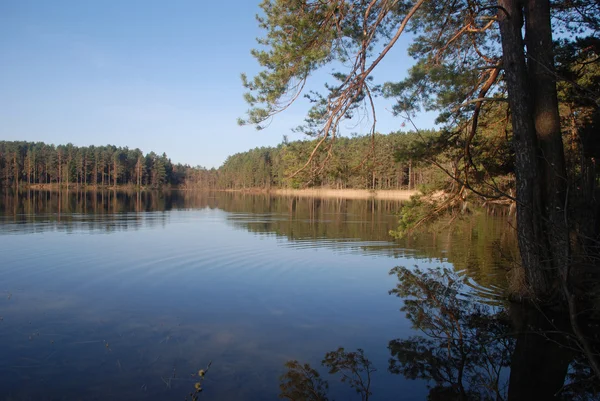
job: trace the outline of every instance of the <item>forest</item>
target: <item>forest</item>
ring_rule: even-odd
[[[0,186],[24,186],[38,184],[54,184],[62,187],[77,186],[106,186],[131,185],[156,188],[168,185],[178,185],[184,181],[184,174],[190,166],[174,165],[166,154],[159,155],[153,152],[144,155],[140,149],[123,148],[110,145],[101,146],[78,147],[71,144],[54,146],[41,142],[1,141],[0,146]]]
[[[53,185],[63,187],[103,187],[130,186],[143,188],[252,189],[321,187],[343,189],[414,189],[437,183],[444,178],[438,169],[433,168],[422,160],[411,158],[409,152],[426,137],[435,137],[440,134],[434,131],[421,132],[396,132],[385,135],[348,137],[340,137],[336,144],[336,150],[325,164],[320,163],[328,156],[324,151],[313,159],[315,169],[305,169],[298,174],[293,175],[307,159],[315,144],[314,140],[287,142],[286,137],[277,147],[261,147],[229,156],[218,170],[172,162],[165,152],[161,155],[153,152],[145,154],[139,149],[122,148],[110,145],[81,147],[70,144],[54,146],[39,142],[0,142],[0,185],[5,187],[18,186]]]

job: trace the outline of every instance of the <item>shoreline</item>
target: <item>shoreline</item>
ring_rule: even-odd
[[[330,198],[353,199],[367,199],[390,200],[398,200],[405,201],[410,199],[410,197],[419,193],[417,190],[378,190],[356,189],[336,189],[316,188],[314,189],[274,189],[267,192],[275,195],[286,196],[309,197]]]
[[[408,201],[410,197],[419,193],[417,190],[379,190],[357,189],[342,189],[320,188],[296,189],[283,188],[267,189],[259,188],[237,189],[225,189],[179,188],[175,187],[167,188],[156,188],[138,187],[126,185],[117,187],[96,185],[77,186],[76,184],[66,185],[53,184],[32,184],[20,186],[20,189],[38,190],[47,191],[69,191],[73,190],[82,191],[146,191],[178,190],[181,191],[232,192],[246,194],[256,194],[282,196],[291,196],[303,198],[309,197],[318,198],[359,199],[370,199],[387,200]]]
[[[53,191],[69,191],[73,190],[86,191],[129,191],[133,190],[138,191],[143,191],[158,190],[161,188],[138,187],[134,185],[124,184],[118,184],[116,187],[112,185],[100,185],[102,184],[93,185],[89,184],[83,185],[75,183],[68,183],[70,185],[53,183],[41,183],[29,184],[25,183],[18,186],[18,190],[30,190]],[[15,189],[15,186],[5,187]],[[173,189],[177,188],[165,188],[166,190]]]

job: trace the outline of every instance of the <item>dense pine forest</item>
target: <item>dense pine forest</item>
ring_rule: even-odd
[[[73,186],[107,186],[130,185],[157,188],[159,187],[184,184],[188,173],[202,169],[179,164],[174,165],[166,154],[159,155],[153,152],[144,155],[140,149],[123,148],[110,145],[101,146],[78,147],[71,144],[54,146],[39,142],[0,142],[0,182],[2,186],[15,186],[41,184],[53,184],[66,187]]]
[[[295,174],[304,164],[315,146],[315,141],[311,140],[289,142],[285,139],[277,147],[262,147],[229,156],[219,169],[173,163],[165,153],[161,155],[153,152],[145,154],[141,150],[118,147],[112,145],[80,147],[69,144],[56,146],[38,142],[0,142],[0,185],[6,187],[51,185],[65,187],[104,187],[127,186],[151,188],[247,189],[322,187],[345,189],[414,189],[443,179],[440,172],[422,161],[414,160],[408,156],[412,144],[421,141],[423,135],[436,136],[434,131],[423,133],[402,133],[337,139],[335,153],[323,152],[313,159],[311,168],[306,168]]]

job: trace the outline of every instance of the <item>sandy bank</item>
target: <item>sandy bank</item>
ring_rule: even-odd
[[[415,190],[379,190],[375,191],[356,189],[323,189],[317,188],[315,189],[272,189],[270,192],[271,194],[287,196],[311,197],[332,198],[359,199],[369,199],[371,198],[387,200],[408,200],[413,195],[419,192]]]

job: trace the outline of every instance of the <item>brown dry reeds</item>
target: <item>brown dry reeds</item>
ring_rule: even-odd
[[[372,199],[370,198],[386,200],[409,200],[410,197],[418,193],[418,191],[412,190],[377,190],[377,191],[362,189],[336,189],[314,188],[310,188],[308,189],[275,189],[270,191],[271,194],[287,196],[309,197],[330,198],[357,199]]]

